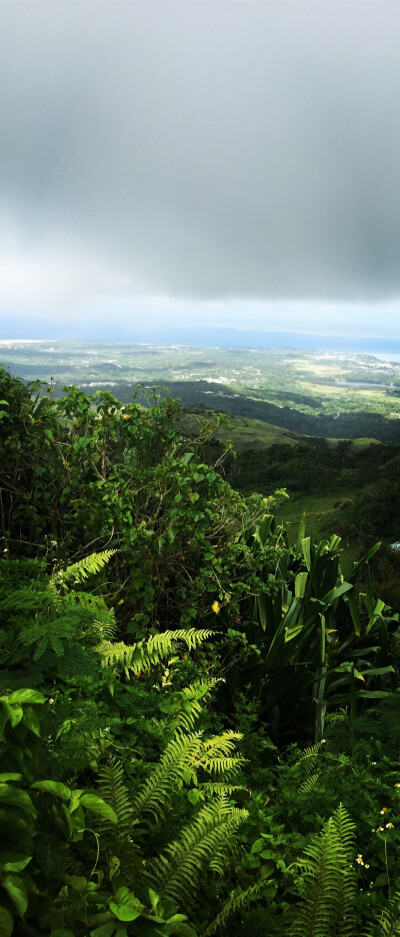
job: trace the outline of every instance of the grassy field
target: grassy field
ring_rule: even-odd
[[[230,429],[220,427],[214,437],[225,443],[229,440],[232,441],[234,450],[239,453],[249,449],[259,450],[270,447],[274,444],[295,446],[313,439],[313,438],[259,420],[233,415],[229,417]],[[201,422],[212,417],[212,411],[204,411],[201,415],[185,410],[180,419],[180,427],[185,431],[192,434],[198,432]],[[354,448],[360,449],[365,448],[373,443],[380,444],[376,439],[365,437],[361,437],[351,441]],[[341,440],[328,438],[327,443],[332,447],[336,446]]]
[[[306,513],[306,534],[320,540],[326,536],[326,523],[328,515],[333,511],[335,504],[341,501],[354,498],[358,493],[357,489],[342,489],[324,493],[320,492],[302,495],[296,498],[292,497],[277,508],[276,514],[278,522],[283,522],[288,526],[290,540],[296,541],[300,521],[303,513]],[[350,541],[347,543],[343,542],[342,569],[345,574],[350,572],[353,563],[357,557],[358,545],[356,541]],[[329,533],[336,533],[333,529]]]

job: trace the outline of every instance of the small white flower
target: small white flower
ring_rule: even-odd
[[[49,704],[53,704],[54,703],[54,699],[52,698],[49,699]]]

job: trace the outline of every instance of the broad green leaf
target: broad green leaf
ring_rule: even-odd
[[[379,873],[374,882],[374,885],[380,887],[382,886],[386,888],[388,883],[388,880],[386,872],[384,873]]]
[[[273,515],[265,514],[262,519],[258,526],[256,534],[254,536],[263,548],[268,541],[271,530],[272,524],[274,520]]]
[[[40,738],[40,725],[39,720],[34,709],[29,705],[25,711],[24,709],[24,723],[27,728],[35,735]]]
[[[18,807],[25,813],[29,814],[35,817],[36,815],[36,810],[27,791],[12,787],[5,783],[0,783],[0,802],[6,803],[13,806]]]
[[[264,631],[266,630],[268,622],[267,609],[267,597],[264,595],[258,595],[255,601],[261,626]]]
[[[12,873],[2,876],[2,885],[8,893],[17,911],[22,918],[27,910],[28,902],[27,888],[24,881],[18,876]]]
[[[108,923],[101,925],[90,932],[90,937],[111,937],[115,932],[116,927],[115,923]],[[50,937],[54,937],[51,934]],[[74,937],[74,935],[71,936]]]
[[[116,856],[112,856],[112,857],[109,864],[109,873],[110,881],[118,871],[120,867],[120,859]]]
[[[23,776],[21,774],[13,772],[7,772],[5,773],[1,773],[0,776],[0,782],[17,781],[21,781]]]
[[[361,690],[357,692],[359,697],[366,698],[375,699],[388,698],[399,699],[393,692],[389,691],[373,690]]]
[[[13,918],[9,910],[2,906],[0,906],[0,937],[11,937],[13,930]]]
[[[196,933],[192,927],[186,923],[179,923],[173,925],[173,933],[174,937],[197,937]],[[170,925],[167,921],[167,923],[168,929]]]
[[[343,672],[349,673],[358,679],[364,680],[363,674],[358,671],[351,662],[344,662],[339,665],[335,667],[333,672],[340,673],[345,673]]]
[[[308,577],[308,572],[301,572],[296,575],[295,582],[295,596],[299,598],[303,598],[305,593]]]
[[[57,797],[66,802],[70,800],[72,791],[68,787],[61,782],[58,782],[50,780],[44,780],[42,781],[38,781],[32,784],[32,788],[44,791]]]
[[[188,797],[189,802],[193,805],[197,803],[201,796],[198,790],[199,789],[194,788],[194,789],[189,790],[187,795]]]
[[[114,809],[98,796],[91,794],[83,794],[80,799],[80,802],[82,806],[101,816],[104,819],[109,820],[115,824],[119,821]]]
[[[124,921],[132,921],[139,917],[144,909],[144,906],[127,887],[120,887],[117,891],[114,897],[109,902],[110,909],[119,920]]]
[[[391,665],[380,667],[373,667],[363,670],[363,673],[365,676],[382,675],[395,672],[395,668]]]
[[[10,700],[5,700],[4,705],[7,715],[7,719],[11,724],[12,728],[19,724],[22,719],[24,714],[22,706],[15,703],[10,703]]]
[[[16,854],[8,853],[10,854],[4,854],[0,856],[0,869],[4,872],[17,872],[21,871],[28,865],[32,858],[32,856],[19,856]]]
[[[81,840],[85,831],[85,819],[83,809],[79,806],[72,815],[64,802],[61,806],[62,810],[68,824],[71,842],[77,842]]]
[[[156,913],[157,911],[158,906],[160,902],[160,896],[151,888],[149,888],[148,891],[152,911]]]
[[[332,604],[337,598],[353,589],[353,585],[348,582],[345,582],[331,590],[323,597],[321,601],[327,606]]]
[[[375,554],[379,549],[382,543],[379,541],[370,548],[362,558],[353,568],[352,572],[348,577],[349,581],[353,581],[357,577],[358,573],[363,567]]]
[[[361,620],[359,608],[358,604],[354,590],[350,592],[347,598],[348,607],[349,607],[352,620],[355,632],[359,637],[361,633]]]
[[[9,697],[9,702],[13,704],[16,703],[21,705],[25,703],[36,704],[42,704],[46,702],[46,698],[38,691],[30,689],[21,689],[13,692]]]
[[[371,630],[383,611],[385,607],[385,602],[380,599],[378,599],[369,622],[366,628],[366,635],[368,635]]]
[[[80,894],[82,894],[88,890],[88,881],[85,876],[71,875],[65,875],[65,882],[72,887],[73,890]]]
[[[185,465],[186,465],[190,462],[193,457],[194,453],[192,452],[187,452],[183,454],[180,461]]]
[[[307,569],[309,572],[311,569],[311,537],[307,537],[302,539],[301,544],[301,548]]]

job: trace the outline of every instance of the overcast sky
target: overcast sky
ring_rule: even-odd
[[[0,232],[0,326],[9,337],[13,322],[27,322],[27,337],[34,337],[40,321],[70,322],[71,336],[85,323],[108,322],[115,315],[125,337],[130,324],[168,322],[283,329],[348,329],[400,335],[400,4],[396,2],[322,2],[242,2],[191,0],[156,2],[34,2],[0,2],[1,159]],[[118,327],[109,335],[118,340]]]

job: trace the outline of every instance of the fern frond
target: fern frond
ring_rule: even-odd
[[[386,908],[383,909],[379,916],[370,926],[368,930],[364,931],[362,937],[400,937],[400,891],[397,891],[393,897],[388,903]]]
[[[214,933],[220,935],[221,931],[225,928],[230,918],[244,908],[252,899],[257,898],[261,891],[270,884],[269,880],[264,879],[257,882],[245,890],[239,893],[233,891],[225,903],[221,911],[217,916],[201,934],[201,937],[213,937]]]
[[[167,659],[176,650],[176,646],[183,642],[189,650],[197,648],[215,633],[208,629],[181,629],[174,631],[166,631],[130,646],[123,642],[113,643],[104,640],[96,649],[102,658],[102,664],[107,667],[112,666],[121,667],[128,674],[130,670],[136,675],[143,673],[149,673],[154,666]]]
[[[247,762],[243,757],[229,758],[225,758],[217,758],[207,759],[206,763],[203,766],[208,773],[218,776],[231,774]]]
[[[207,752],[210,757],[219,757],[223,755],[228,756],[236,747],[236,742],[241,740],[243,738],[243,734],[232,730],[228,730],[220,735],[204,740],[203,744],[205,752]]]
[[[233,756],[236,748],[236,743],[243,738],[242,734],[229,730],[217,736],[204,740],[202,755],[200,761],[201,767],[208,773],[218,777],[224,774],[229,775],[237,769],[247,762],[243,757]]]
[[[354,937],[355,927],[354,903],[356,892],[356,884],[353,861],[354,849],[354,824],[341,804],[338,809],[327,822],[322,832],[312,839],[304,851],[305,857],[297,863],[301,873],[300,886],[303,900],[291,929],[291,937]]]
[[[308,776],[304,782],[300,785],[299,789],[299,793],[311,793],[315,786],[320,776],[321,772],[322,771],[318,770]]]
[[[243,785],[231,784],[227,782],[216,782],[210,781],[208,782],[200,783],[197,789],[202,799],[208,795],[210,796],[217,795],[219,796],[224,795],[230,796],[236,792],[240,792],[248,797],[250,792]]]
[[[123,769],[121,764],[117,758],[111,756],[107,764],[102,765],[99,772],[99,794],[106,803],[114,809],[118,819],[117,825],[109,824],[115,833],[115,828],[119,836],[124,836],[131,830],[133,823],[133,812],[129,797],[128,792],[123,780]],[[108,823],[103,821],[103,825]]]
[[[196,891],[204,875],[206,869],[210,869],[222,875],[228,858],[227,853],[239,825],[247,816],[247,811],[231,807],[226,798],[221,798],[217,803],[204,805],[197,815],[196,819],[184,828],[179,839],[169,844],[163,854],[150,862],[146,874],[154,888],[163,890],[167,895],[186,907]]]
[[[299,758],[292,767],[292,770],[301,767],[304,772],[308,776],[314,772],[317,759],[322,746],[325,744],[322,740],[314,745],[304,749]]]
[[[221,682],[220,678],[211,678],[207,680],[198,681],[179,691],[180,703],[180,709],[176,715],[173,723],[175,728],[190,733],[193,729],[195,724],[201,713],[203,708],[202,701],[210,695],[217,685]]]
[[[51,577],[51,583],[54,584],[67,581],[73,579],[81,583],[85,581],[89,576],[97,573],[108,563],[110,559],[116,552],[116,550],[106,550],[99,553],[93,553],[74,564],[71,565],[64,570],[56,570]]]
[[[158,764],[144,783],[134,798],[132,805],[134,818],[139,817],[141,813],[146,812],[152,813],[156,818],[163,816],[168,806],[170,797],[173,792],[182,787],[184,781],[190,779],[195,769],[202,746],[201,732],[187,736],[182,733],[178,732],[167,746]]]

